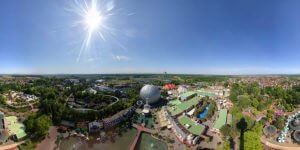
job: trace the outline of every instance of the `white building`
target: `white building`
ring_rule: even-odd
[[[187,92],[188,91],[186,87],[182,86],[179,86],[177,90],[179,94],[182,94]]]

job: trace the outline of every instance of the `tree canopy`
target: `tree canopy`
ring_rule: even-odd
[[[244,150],[263,150],[260,138],[262,136],[257,133],[253,131],[246,131],[244,134]]]

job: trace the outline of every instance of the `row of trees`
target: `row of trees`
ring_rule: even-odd
[[[80,93],[84,90],[89,86],[89,82],[83,82],[77,85],[70,85],[71,88],[68,90],[63,90],[58,88],[58,85],[63,85],[65,80],[56,78],[41,77],[41,79],[35,80],[29,83],[25,84],[14,83],[8,84],[0,84],[0,93],[4,93],[10,91],[10,90],[21,91],[27,94],[34,94],[40,98],[39,110],[40,114],[44,114],[50,116],[50,117],[54,124],[61,123],[59,122],[63,119],[78,121],[99,119],[107,117],[116,113],[123,109],[133,105],[139,98],[139,91],[142,85],[135,85],[129,90],[125,93],[129,98],[128,102],[120,101],[111,106],[105,108],[98,111],[90,111],[85,113],[79,112],[66,106],[66,98],[72,93]],[[93,96],[88,95],[88,100],[95,99],[106,100],[110,97],[104,97],[97,95],[93,97]],[[0,97],[0,102],[5,100],[3,97]],[[87,95],[79,95],[79,97],[83,97]]]
[[[227,139],[232,139],[229,141],[234,141],[232,140],[239,136],[240,140],[240,149],[249,150],[253,150],[253,149],[257,150],[261,150],[263,149],[261,144],[260,137],[262,136],[263,124],[260,122],[253,122],[255,121],[248,117],[243,117],[237,123],[232,125],[228,125],[228,124],[223,126],[220,131],[224,136]],[[224,145],[223,149],[229,149],[228,145]]]
[[[40,138],[46,135],[47,134],[49,129],[52,124],[52,122],[51,118],[47,115],[40,114],[34,113],[30,115],[25,122],[26,127],[26,131],[32,136],[38,138]]]
[[[292,111],[294,108],[293,104],[298,104],[300,99],[299,94],[300,90],[299,86],[295,86],[290,89],[286,89],[286,90],[281,87],[269,87],[261,88],[258,84],[254,83],[249,84],[241,83],[235,83],[237,84],[232,84],[230,98],[235,105],[231,110],[233,116],[233,120],[231,125],[224,125],[220,130],[223,135],[228,139],[234,139],[238,137],[240,138],[240,149],[250,150],[255,149],[259,150],[262,149],[260,138],[262,135],[262,129],[267,121],[271,123],[275,126],[280,130],[284,127],[284,122],[285,118],[282,116],[276,116],[274,111],[268,109],[272,103],[281,104],[286,111]],[[252,108],[252,111],[255,115],[259,111],[266,111],[266,117],[257,122],[251,118],[242,114],[242,111],[246,108],[250,108],[248,107]],[[223,147],[226,148],[227,146]]]
[[[17,91],[21,91],[27,94],[33,94],[39,97],[39,111],[28,116],[25,122],[26,127],[26,131],[30,136],[31,140],[21,147],[24,149],[33,149],[38,140],[39,140],[47,134],[49,129],[52,124],[59,124],[62,119],[73,121],[91,121],[97,119],[101,119],[112,115],[126,108],[135,104],[138,99],[138,95],[141,85],[137,85],[132,88],[125,93],[129,98],[127,102],[121,100],[113,105],[104,108],[98,111],[88,111],[84,113],[80,112],[68,107],[66,104],[66,100],[68,96],[72,93],[80,93],[88,87],[90,83],[84,81],[76,85],[67,85],[71,88],[67,89],[60,86],[65,84],[63,79],[51,78],[45,77],[41,77],[41,79],[36,80],[29,83],[21,84],[17,83],[5,84],[0,84],[0,98],[0,102],[5,101],[4,97],[1,96],[1,94],[8,92],[11,90]],[[94,97],[88,95],[88,100],[98,99],[102,100],[107,98],[100,97],[97,95]],[[78,95],[83,97],[87,95]]]
[[[228,80],[228,76],[213,76],[197,75],[187,75],[185,76],[181,76],[182,79],[187,83],[192,83],[190,84],[197,82],[205,82],[214,83],[219,82],[226,81]]]
[[[254,83],[250,84],[238,83],[237,84],[233,84],[231,88],[230,98],[233,102],[235,104],[239,107],[244,109],[245,108],[252,107],[259,111],[264,110],[269,107],[272,103],[272,99],[271,99],[265,95],[264,89],[261,89],[258,84]]]
[[[230,93],[230,98],[234,103],[243,108],[251,107],[251,106],[255,108],[260,111],[267,109],[273,102],[275,102],[282,105],[286,111],[293,111],[295,107],[295,105],[299,105],[300,103],[300,86],[298,85],[286,90],[279,86],[277,87],[270,87],[260,88],[258,84],[256,83],[247,84],[243,83],[237,83],[232,85],[231,94]]]

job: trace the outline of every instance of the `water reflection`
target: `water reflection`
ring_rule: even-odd
[[[129,149],[131,144],[132,144],[134,139],[137,132],[136,129],[129,129],[126,131],[119,135],[114,138],[106,140],[107,141],[103,143],[95,139],[94,139],[87,141],[78,137],[70,137],[62,140],[60,145],[60,149],[63,150],[97,150],[101,149],[112,150],[124,150]],[[150,134],[144,133],[142,133],[140,138],[136,146],[135,150],[167,150],[167,145],[163,142],[159,140],[153,138]]]

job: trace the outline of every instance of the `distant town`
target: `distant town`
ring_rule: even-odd
[[[49,150],[58,149],[65,150],[82,149],[139,150],[205,150],[236,150],[240,149],[249,150],[272,149],[295,150],[300,148],[300,76],[295,75],[245,76],[195,75],[165,74],[121,74],[89,75],[4,75],[0,76],[0,149],[25,149]]]

